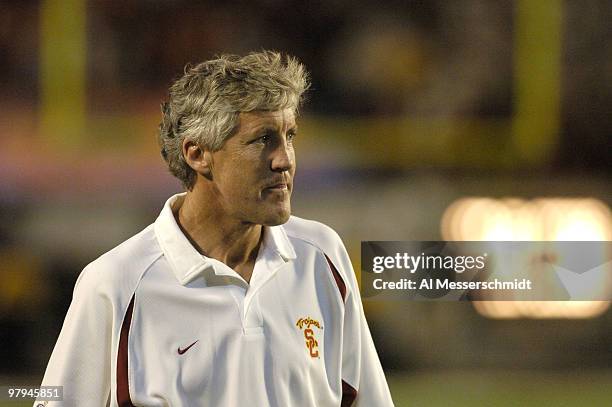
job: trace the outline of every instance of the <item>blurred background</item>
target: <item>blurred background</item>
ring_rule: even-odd
[[[39,385],[70,300],[75,279],[86,264],[154,221],[166,198],[182,189],[165,168],[155,141],[161,102],[171,81],[181,75],[185,64],[210,59],[217,54],[274,48],[298,57],[310,69],[313,85],[300,122],[294,214],[330,224],[342,236],[358,272],[361,240],[612,240],[612,161],[611,157],[612,115],[612,4],[609,0],[421,1],[265,1],[211,2],[140,0],[22,0],[0,4],[0,196],[0,385]],[[608,303],[434,303],[365,301],[366,313],[397,406],[477,406],[608,405],[612,399],[612,313]]]

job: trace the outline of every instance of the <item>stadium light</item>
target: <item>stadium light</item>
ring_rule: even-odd
[[[591,198],[541,198],[533,200],[525,200],[516,198],[496,199],[484,197],[471,197],[457,200],[449,206],[442,217],[441,230],[444,239],[451,241],[612,241],[612,219],[609,207],[599,200]],[[605,312],[610,306],[610,301],[497,301],[493,300],[489,301],[474,301],[473,305],[478,312],[485,317],[499,319],[524,318],[593,318]]]

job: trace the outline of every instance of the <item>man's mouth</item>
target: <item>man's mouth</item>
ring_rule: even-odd
[[[273,180],[265,185],[263,189],[265,191],[276,192],[289,191],[290,187],[290,184],[284,179],[275,179],[277,180]]]
[[[283,182],[282,183],[278,183],[268,186],[263,189],[267,190],[288,190],[288,184]]]

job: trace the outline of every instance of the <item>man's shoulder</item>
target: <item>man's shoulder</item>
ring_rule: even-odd
[[[150,225],[143,230],[102,255],[87,265],[80,275],[77,284],[96,285],[103,287],[115,287],[122,286],[126,287],[135,285],[146,269],[158,259],[163,253],[157,241],[155,234],[153,225]]]
[[[332,263],[335,270],[339,273],[341,278],[348,286],[350,291],[358,291],[357,285],[350,258],[340,236],[334,229],[320,222],[304,219],[292,215],[290,219],[283,227],[287,235],[291,239],[297,239],[310,245],[324,254],[328,261]]]
[[[307,242],[317,247],[325,252],[332,250],[333,251],[339,247],[344,247],[341,239],[337,232],[329,226],[317,221],[305,219],[295,216],[291,216],[288,222],[283,225],[283,227],[289,237]]]

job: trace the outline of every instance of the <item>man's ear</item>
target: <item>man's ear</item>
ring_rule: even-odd
[[[185,139],[182,145],[182,152],[186,162],[196,173],[201,175],[210,180],[212,176],[211,168],[212,170],[212,151],[202,147],[194,141]]]

